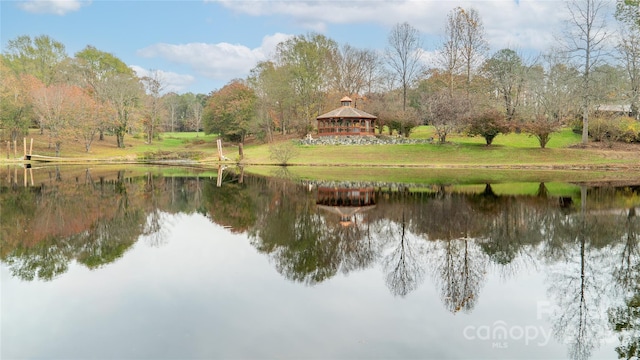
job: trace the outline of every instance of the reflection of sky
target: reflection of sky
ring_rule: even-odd
[[[550,332],[547,316],[537,319],[537,308],[548,300],[544,269],[525,269],[504,280],[497,273],[489,273],[472,313],[450,314],[443,306],[439,290],[428,276],[418,289],[403,298],[393,296],[385,285],[385,276],[379,267],[337,276],[312,288],[285,280],[269,262],[268,257],[257,252],[243,235],[232,234],[199,215],[182,216],[170,218],[165,241],[157,248],[150,239],[141,239],[116,262],[92,271],[83,266],[72,264],[68,272],[49,282],[24,282],[11,277],[6,267],[2,265],[1,342],[1,358],[85,359],[90,358],[133,359],[192,358],[236,358],[253,359],[276,358],[412,358],[431,359],[454,358],[566,358],[566,348],[553,339],[544,347],[535,344],[543,339],[536,339],[526,347],[523,340],[497,341],[464,338],[463,332],[477,336],[476,329],[503,321],[510,327],[535,326]],[[592,355],[592,359],[615,358],[614,344],[608,344]]]

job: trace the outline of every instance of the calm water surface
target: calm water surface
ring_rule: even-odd
[[[0,358],[5,359],[204,359],[227,358],[258,359],[371,359],[375,358],[466,359],[614,359],[637,354],[640,343],[640,218],[640,186],[632,184],[521,183],[517,184],[443,184],[333,183],[227,174],[220,178],[194,172],[185,176],[162,176],[158,170],[146,172],[67,168],[35,169],[25,184],[23,169],[0,170],[1,279]]]

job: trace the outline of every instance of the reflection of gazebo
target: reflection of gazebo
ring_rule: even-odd
[[[318,208],[340,216],[340,224],[347,226],[353,223],[353,218],[357,213],[369,210],[375,207],[375,193],[374,188],[346,188],[318,187],[317,204]]]
[[[317,118],[318,136],[343,135],[375,135],[375,130],[374,128],[377,117],[355,108],[351,106],[352,100],[348,97],[341,98],[341,107],[319,116]]]

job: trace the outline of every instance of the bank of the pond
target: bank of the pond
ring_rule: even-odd
[[[556,169],[552,170],[538,169],[499,169],[477,168],[470,169],[460,168],[392,167],[327,167],[305,166],[282,167],[266,166],[248,166],[241,169],[246,173],[272,177],[279,177],[303,180],[356,181],[374,182],[383,179],[388,182],[407,183],[456,184],[475,183],[532,182],[596,183],[619,184],[637,184],[640,179],[640,170],[615,171],[605,170],[576,170]],[[230,167],[231,172],[239,170]]]
[[[614,144],[610,147],[606,144],[592,143],[586,147],[577,147],[580,138],[566,128],[551,140],[547,149],[540,149],[531,137],[521,134],[512,134],[497,137],[492,146],[485,146],[481,139],[452,135],[448,144],[438,144],[428,140],[429,132],[417,132],[420,137],[407,142],[396,141],[390,144],[348,145],[305,145],[294,139],[279,139],[280,144],[291,143],[294,151],[286,163],[291,167],[343,168],[347,167],[448,169],[533,170],[562,170],[634,172],[640,170],[640,145]],[[166,133],[149,145],[139,138],[127,138],[125,148],[118,148],[113,138],[93,142],[90,151],[86,152],[83,144],[71,138],[65,140],[61,149],[61,156],[57,157],[47,135],[32,131],[24,145],[32,155],[31,163],[23,159],[23,145],[7,151],[0,158],[1,164],[53,163],[96,164],[152,164],[156,165],[217,167],[218,165],[281,166],[282,160],[274,160],[273,144],[265,144],[257,141],[249,142],[241,149],[237,144],[224,143],[223,152],[227,160],[219,162],[215,136],[191,133]]]
[[[402,145],[326,146],[318,145],[296,147],[294,155],[285,162],[290,166],[366,166],[389,167],[465,168],[544,169],[609,170],[629,170],[640,169],[640,148],[606,149],[596,147],[582,148],[557,148],[551,149],[529,148],[519,148],[503,146],[484,146],[464,144],[408,144]],[[244,158],[240,162],[247,165],[278,165],[267,146],[249,148],[244,151]]]

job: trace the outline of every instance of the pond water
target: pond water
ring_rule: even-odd
[[[567,183],[409,184],[303,181],[228,173],[220,177],[196,171],[186,175],[169,175],[167,169],[150,171],[60,168],[20,170],[0,169],[0,268],[1,272],[0,357],[4,359],[202,359],[225,358],[260,359],[286,358],[293,359],[415,358],[426,359],[609,359],[638,354],[640,341],[640,183],[577,184]]]

